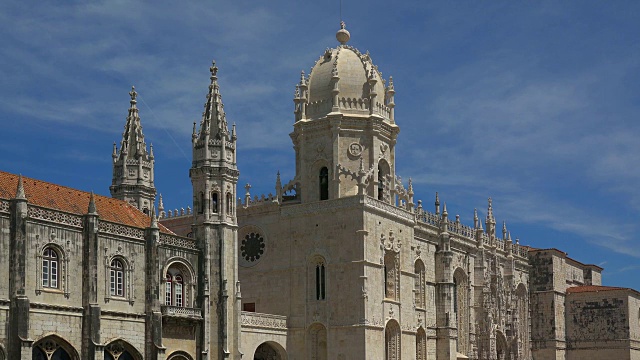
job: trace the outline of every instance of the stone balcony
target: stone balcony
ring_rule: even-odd
[[[201,309],[196,308],[192,308],[171,306],[162,306],[161,310],[163,317],[181,318],[185,319],[198,320],[202,319],[201,313]]]

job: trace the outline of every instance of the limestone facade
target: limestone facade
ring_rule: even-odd
[[[513,240],[505,224],[497,225],[492,200],[488,200],[486,218],[480,219],[475,212],[473,225],[462,224],[458,215],[451,215],[436,193],[432,207],[415,200],[412,179],[404,182],[395,170],[397,141],[400,128],[395,119],[395,90],[391,76],[386,81],[368,54],[347,45],[350,35],[343,25],[336,35],[340,45],[324,51],[307,76],[303,72],[295,89],[293,139],[296,175],[285,182],[276,174],[274,194],[252,196],[249,183],[239,195],[236,126],[229,130],[217,79],[219,70],[213,63],[202,121],[193,125],[191,178],[193,195],[186,209],[165,210],[161,195],[155,208],[154,153],[145,143],[133,88],[121,146],[114,145],[111,199],[0,171],[0,278],[0,312],[0,359],[185,360],[242,359],[350,359],[421,360],[638,359],[640,295],[631,289],[601,287],[601,267],[579,263],[557,249],[533,249]]]

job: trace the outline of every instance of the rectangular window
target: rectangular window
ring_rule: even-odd
[[[51,266],[51,274],[50,280],[52,289],[53,288],[57,288],[57,274],[58,276],[57,267],[57,261],[52,261],[50,262]]]
[[[166,282],[165,301],[165,305],[166,305],[170,306],[172,301],[172,295],[171,297],[172,291],[171,286],[171,282]]]
[[[124,295],[123,290],[123,272],[121,271],[117,271],[116,274],[116,280],[117,280],[116,284],[117,286],[116,291],[116,295],[118,296],[122,296]]]
[[[115,282],[115,270],[111,270],[110,273],[110,294],[112,295],[116,295]]]
[[[244,303],[243,306],[243,311],[252,312],[256,312],[255,303]]]
[[[324,265],[321,265],[321,295],[321,299],[324,300],[325,298],[325,269]]]
[[[175,286],[175,295],[176,297],[175,306],[180,307],[184,306],[183,305],[183,304],[182,283],[176,283]]]
[[[42,277],[42,286],[44,287],[48,287],[49,285],[49,261],[47,260],[43,260]]]

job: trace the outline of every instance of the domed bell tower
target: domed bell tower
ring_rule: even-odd
[[[296,86],[294,99],[295,109],[294,131],[290,134],[296,154],[296,176],[293,181],[297,187],[300,201],[307,202],[324,200],[359,194],[365,194],[389,203],[393,201],[395,181],[395,145],[399,129],[394,120],[394,90],[392,77],[387,84],[368,52],[364,54],[348,44],[350,36],[343,21],[336,37],[340,44],[335,48],[326,50],[315,63],[308,77],[302,72],[300,81]]]
[[[239,345],[240,323],[240,292],[237,271],[237,240],[236,191],[239,174],[236,161],[236,140],[235,125],[229,132],[217,78],[218,69],[214,62],[210,68],[211,76],[205,107],[198,131],[194,122],[192,139],[193,151],[193,159],[190,174],[193,191],[194,218],[193,233],[203,255],[199,270],[200,294],[200,305],[204,322],[201,337],[202,359],[240,359]]]

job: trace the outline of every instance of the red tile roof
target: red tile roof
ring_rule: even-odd
[[[90,196],[89,192],[79,190],[38,180],[23,177],[24,190],[29,204],[75,214],[82,215],[87,213]],[[94,199],[100,219],[133,227],[146,228],[150,226],[151,219],[137,208],[124,201],[99,195],[94,195]],[[0,198],[9,200],[15,197],[18,183],[18,175],[0,171]],[[174,234],[169,229],[159,223],[160,232]]]
[[[581,286],[571,287],[567,289],[567,294],[572,293],[595,292],[605,291],[622,290],[633,290],[631,289],[620,287],[601,286],[591,285],[584,285],[586,286]]]

